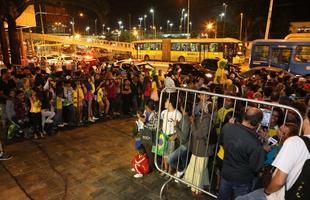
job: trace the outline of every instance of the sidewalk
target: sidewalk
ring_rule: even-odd
[[[10,145],[6,147],[7,151],[15,157],[11,160],[3,162],[0,166],[0,199],[11,200],[28,199],[25,195],[5,170],[3,165],[16,177],[20,184],[32,198],[41,200],[48,199],[54,200],[63,198],[65,190],[64,178],[66,180],[67,192],[66,199],[72,199],[76,200],[81,199],[116,200],[128,200],[135,199],[152,200],[159,199],[159,192],[162,184],[167,180],[159,176],[158,172],[153,173],[140,179],[133,179],[133,174],[130,170],[131,166],[131,160],[134,153],[133,140],[130,135],[131,126],[134,122],[130,119],[124,119],[98,123],[90,126],[77,129],[60,132],[55,136],[51,136],[38,141],[38,145],[30,141],[26,141]],[[192,199],[189,189],[182,185],[171,183],[168,188],[168,199],[182,199],[187,200]],[[50,164],[61,173],[61,176],[53,170]],[[49,155],[50,161],[46,156],[45,151]],[[38,147],[41,146],[43,151]]]

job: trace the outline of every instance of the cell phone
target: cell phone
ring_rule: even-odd
[[[263,118],[261,123],[262,127],[268,128],[269,126],[269,125],[271,118],[272,115],[271,110],[263,109],[260,110],[263,112]]]

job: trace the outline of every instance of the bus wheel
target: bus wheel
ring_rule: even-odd
[[[181,55],[178,59],[179,62],[185,62],[185,58],[182,56]]]
[[[149,61],[150,59],[151,58],[147,55],[145,55],[144,58],[145,61]]]

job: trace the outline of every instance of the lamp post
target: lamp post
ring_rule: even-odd
[[[185,9],[183,8],[181,11],[180,25],[181,29],[180,27],[181,33],[183,29],[183,22]]]
[[[110,31],[110,27],[107,27],[108,34]]]
[[[154,9],[152,8],[151,7],[150,12],[152,15],[152,28],[154,32],[154,36],[156,39],[156,30],[154,20]]]
[[[184,32],[187,32],[187,26],[186,26],[188,14],[186,12],[184,15]]]
[[[141,17],[139,17],[139,28],[141,31],[142,22],[143,18]]]
[[[243,13],[240,13],[240,25],[239,36],[239,40],[242,40],[242,33],[243,19]]]
[[[146,31],[146,21],[147,15],[144,15],[144,31]]]
[[[269,31],[271,22],[272,11],[273,7],[273,0],[270,0],[270,2],[267,21],[266,27],[264,40],[265,39],[268,39],[269,35]]]
[[[170,20],[167,20],[167,32],[169,32],[169,28]]]
[[[223,17],[227,16],[226,15],[227,6],[229,6],[225,3],[223,3],[223,10],[224,8],[223,12],[223,14],[224,12]],[[226,22],[225,17],[223,21],[223,37],[225,37],[225,20]]]
[[[122,21],[118,21],[119,29],[121,29],[122,23]]]
[[[189,31],[190,27],[190,0],[188,0],[187,4],[188,2],[187,13],[188,14],[187,21],[187,36],[189,39],[190,35],[189,33],[190,29]]]
[[[89,33],[90,27],[88,25],[85,29],[87,35],[89,35]]]
[[[173,23],[171,23],[169,24],[171,33],[172,33]]]

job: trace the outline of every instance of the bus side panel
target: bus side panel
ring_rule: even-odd
[[[161,59],[163,61],[171,61],[171,39],[163,39],[162,42],[162,58],[158,59],[160,60]]]

